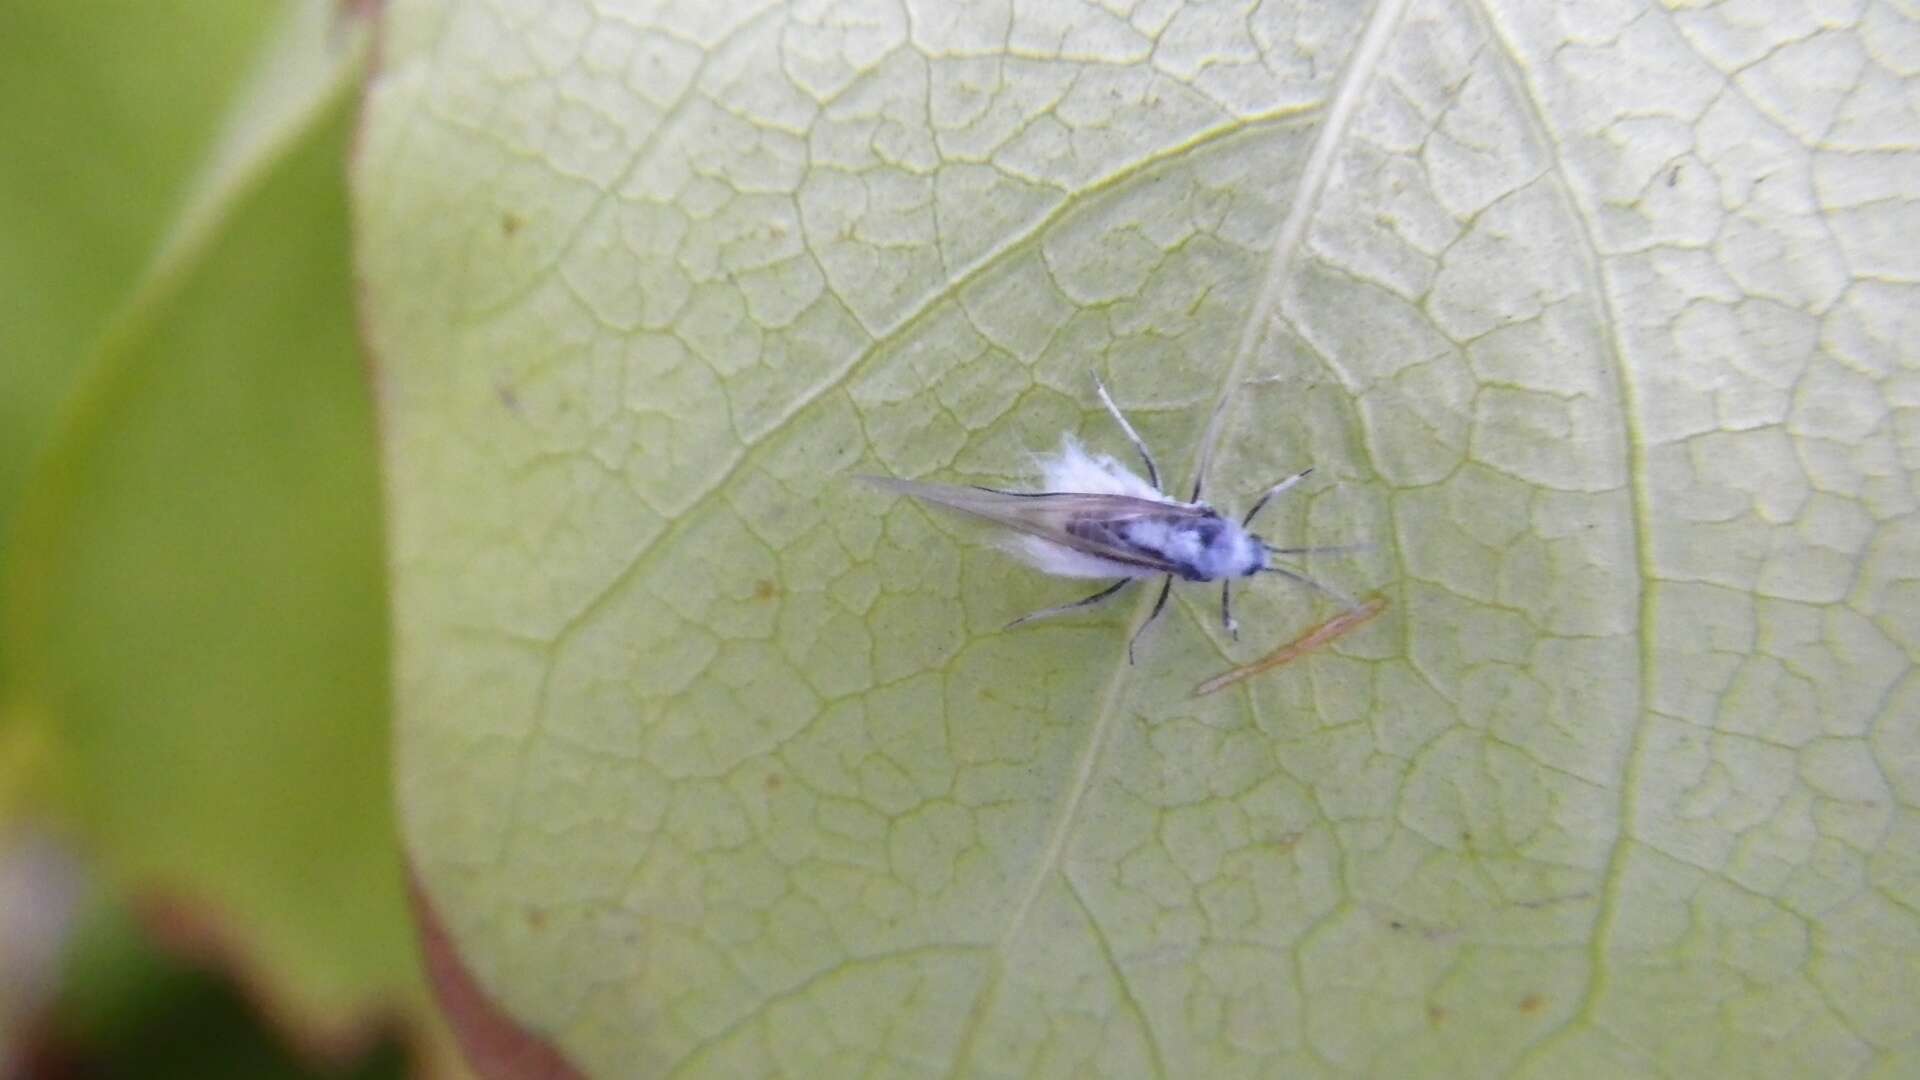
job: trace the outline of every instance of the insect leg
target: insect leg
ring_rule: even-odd
[[[1306,469],[1282,480],[1272,486],[1258,498],[1243,518],[1242,526],[1249,526],[1254,518],[1268,503],[1273,498],[1291,488],[1311,474],[1315,470],[1311,466]]]
[[[1074,602],[1030,613],[1007,624],[1006,629],[1011,629],[1022,624],[1072,612],[1080,609],[1094,606],[1114,596],[1135,579],[1123,578],[1098,592]]]
[[[1221,395],[1209,417],[1201,442],[1189,502],[1200,502],[1205,478],[1210,468],[1211,459],[1217,446],[1219,430],[1226,409],[1232,396],[1231,392]]]
[[[1140,455],[1146,467],[1149,481],[1156,490],[1161,490],[1161,485],[1156,464],[1145,442],[1123,414],[1096,373],[1092,373],[1097,393],[1100,399]]]
[[[1174,577],[1170,574],[1165,577],[1163,586],[1149,616],[1128,641],[1128,659],[1131,666],[1135,660],[1135,645],[1144,632],[1160,615],[1166,604]]]
[[[1231,579],[1222,579],[1221,609],[1222,625],[1232,638],[1237,641],[1238,637],[1238,624],[1231,614]]]

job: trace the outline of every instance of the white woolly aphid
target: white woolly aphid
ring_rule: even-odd
[[[1191,503],[1175,500],[1107,454],[1090,453],[1068,434],[1056,453],[1036,458],[1042,484],[1037,491],[1019,492],[972,485],[943,485],[879,476],[862,477],[876,487],[1010,529],[1000,544],[1005,552],[1043,573],[1062,577],[1110,579],[1110,585],[1081,600],[1033,612],[1010,623],[1008,627],[1087,609],[1112,597],[1142,578],[1165,578],[1150,614],[1128,641],[1129,663],[1135,641],[1162,611],[1175,577],[1195,582],[1221,582],[1220,622],[1230,634],[1238,634],[1231,612],[1231,581],[1264,573],[1279,574],[1355,609],[1354,600],[1289,568],[1269,562],[1273,554],[1297,556],[1341,550],[1336,548],[1271,548],[1248,530],[1267,502],[1307,477],[1309,468],[1271,485],[1238,522],[1223,517],[1199,500],[1201,487],[1196,480]],[[1158,475],[1150,451],[1096,376],[1095,394],[1145,462],[1150,478]]]
[[[1112,598],[1140,578],[1163,577],[1159,598],[1127,643],[1127,663],[1133,663],[1133,645],[1164,608],[1174,579],[1219,581],[1219,620],[1227,632],[1239,636],[1233,615],[1233,580],[1273,572],[1356,610],[1360,605],[1337,590],[1269,560],[1270,556],[1338,552],[1339,548],[1272,548],[1248,530],[1267,502],[1308,477],[1308,468],[1268,487],[1239,521],[1224,518],[1200,500],[1200,482],[1194,480],[1192,502],[1178,502],[1107,454],[1091,454],[1068,433],[1055,454],[1037,456],[1042,488],[1026,492],[878,477],[861,477],[875,487],[1009,528],[999,547],[1026,565],[1055,577],[1111,579],[1097,594],[1014,618],[1007,628],[1082,610]],[[1144,442],[1097,376],[1093,379],[1094,392],[1139,454],[1151,480],[1161,474]]]

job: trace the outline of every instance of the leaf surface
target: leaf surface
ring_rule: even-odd
[[[1401,1075],[1810,1074],[1913,1066],[1920,971],[1915,469],[1915,254],[1915,24],[1890,5],[1749,21],[1728,10],[1420,2],[1108,8],[1067,4],[557,5],[524,15],[488,6],[399,0],[390,7],[354,182],[369,335],[378,359],[396,584],[401,821],[423,884],[476,978],[510,1012],[590,1074]],[[1019,569],[965,528],[851,482],[854,473],[1010,485],[1064,432],[1125,452],[1090,391],[1095,367],[1177,478],[1213,446],[1210,496],[1229,508],[1309,462],[1320,470],[1263,525],[1285,543],[1378,542],[1375,554],[1314,568],[1348,592],[1385,591],[1388,613],[1329,652],[1200,700],[1195,678],[1260,656],[1331,613],[1273,581],[1240,590],[1241,642],[1216,629],[1217,592],[1191,591],[1129,669],[1124,643],[1150,603],[1004,633],[1009,618],[1088,591]]]

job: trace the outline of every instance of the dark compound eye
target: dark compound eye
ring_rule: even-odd
[[[1203,545],[1210,546],[1217,542],[1222,532],[1222,524],[1216,520],[1206,520],[1197,526],[1196,532]]]

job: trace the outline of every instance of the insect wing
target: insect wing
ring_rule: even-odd
[[[1204,516],[1205,511],[1183,504],[1150,500],[1121,495],[1064,492],[1022,493],[975,487],[940,485],[871,476],[863,478],[879,487],[1016,530],[1089,555],[1156,572],[1179,573],[1180,568],[1154,553],[1088,536],[1069,526],[1090,520],[1111,524],[1127,520],[1173,516]]]

